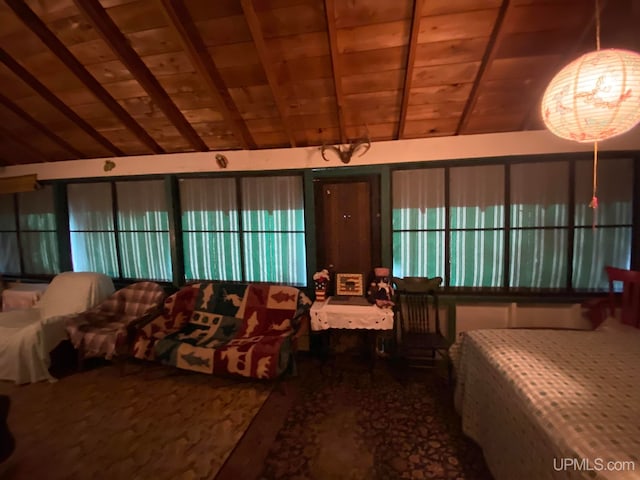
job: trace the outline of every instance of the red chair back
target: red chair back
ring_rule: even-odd
[[[640,327],[640,271],[628,270],[607,266],[605,268],[609,281],[609,302],[611,316],[615,315],[615,307],[620,306],[622,324],[623,323]],[[621,300],[617,306],[616,300],[617,296],[614,291],[614,283],[622,282],[622,291]]]

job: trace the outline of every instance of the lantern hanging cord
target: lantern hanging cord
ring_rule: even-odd
[[[593,183],[592,198],[589,207],[593,209],[593,219],[592,228],[596,228],[596,209],[598,208],[597,187],[597,175],[598,153],[598,142],[594,142],[594,150],[593,173]]]
[[[600,11],[599,0],[595,0],[595,7],[596,9],[595,13],[596,19],[595,17],[596,23],[596,50],[599,51],[600,49]]]

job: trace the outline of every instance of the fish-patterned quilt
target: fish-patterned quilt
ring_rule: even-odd
[[[461,414],[463,430],[481,446],[488,465],[496,480],[523,478],[540,480],[551,479],[640,479],[640,329],[625,326],[610,330],[578,331],[509,329],[497,330],[477,330],[464,334],[461,345],[455,396],[456,407]]]
[[[203,283],[196,294],[194,310],[186,326],[158,341],[154,346],[156,358],[162,362],[179,368],[212,374],[232,374],[261,379],[275,378],[282,373],[289,363],[291,352],[291,336],[301,318],[310,308],[311,302],[305,294],[294,287],[260,284],[243,285]]]

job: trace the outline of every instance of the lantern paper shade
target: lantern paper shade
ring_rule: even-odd
[[[634,127],[640,120],[640,55],[634,52],[616,49],[604,49],[585,54],[562,69],[552,80],[545,92],[542,102],[542,114],[544,122],[550,131],[560,137],[580,142],[591,142],[600,141],[623,133]]]

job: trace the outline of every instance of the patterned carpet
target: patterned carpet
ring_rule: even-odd
[[[115,366],[102,366],[92,370],[69,376],[56,383],[42,383],[20,386],[0,381],[0,392],[10,395],[12,401],[9,424],[17,441],[17,448],[11,457],[0,466],[0,478],[9,480],[64,479],[210,479],[214,477],[269,395],[273,384],[215,378],[207,375],[184,373],[173,375],[174,371],[158,367],[122,377]]]
[[[269,452],[260,478],[265,479],[424,479],[491,479],[479,448],[462,434],[459,419],[453,408],[452,390],[438,372],[424,371],[414,373],[378,365],[372,376],[366,368],[354,368],[353,364],[326,369],[301,367],[300,397],[291,409]]]

